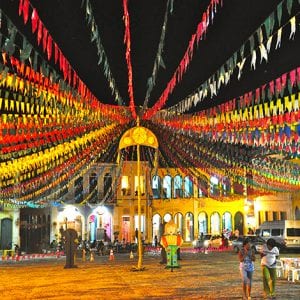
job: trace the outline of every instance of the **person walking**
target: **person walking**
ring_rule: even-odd
[[[276,299],[275,292],[276,278],[277,280],[276,269],[276,260],[279,255],[279,250],[276,246],[276,243],[274,239],[270,238],[271,239],[268,239],[266,244],[263,248],[261,254],[261,263],[263,280],[264,298],[265,299]]]
[[[181,255],[181,250],[179,246],[176,253],[177,253],[177,258],[178,260],[182,260]],[[178,239],[182,239],[181,236],[180,231],[177,232],[177,237]]]
[[[247,237],[243,242],[243,246],[238,253],[238,257],[240,262],[240,271],[242,279],[242,283],[243,299],[247,299],[247,300],[251,299],[251,294],[252,280],[254,269],[255,254],[253,250],[251,249],[250,245],[250,241]]]

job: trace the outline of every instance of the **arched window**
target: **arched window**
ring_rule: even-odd
[[[231,213],[227,212],[225,212],[222,217],[222,230],[225,231],[232,231],[232,218]]]
[[[215,235],[219,235],[220,233],[220,216],[218,212],[214,212],[211,216],[211,233]]]
[[[210,194],[214,196],[219,196],[220,194],[219,183],[219,179],[215,176],[211,176],[210,181]]]
[[[198,185],[197,183],[198,191],[198,196],[199,198],[203,197],[207,197],[208,195],[208,185],[206,181],[205,182],[203,178],[198,178]]]
[[[236,232],[237,230],[239,235],[243,235],[244,233],[244,231],[243,226],[244,228],[243,214],[241,212],[237,212],[234,217],[234,228]]]
[[[170,175],[166,175],[163,179],[163,198],[169,198],[167,199],[171,198],[171,191],[172,183],[172,179]]]
[[[81,176],[79,177],[75,180],[74,189],[75,193],[74,197],[75,195],[75,203],[79,203],[82,202],[83,198],[83,177]]]
[[[105,199],[110,199],[112,195],[112,176],[108,173],[106,173],[103,180],[103,186],[104,196],[107,198]]]
[[[200,212],[198,216],[198,230],[200,237],[202,232],[202,234],[207,234],[208,232],[207,215],[205,212]]]
[[[153,197],[154,199],[158,199],[162,196],[160,194],[161,188],[161,180],[159,176],[155,175],[154,175],[152,179],[152,189]]]
[[[153,232],[152,239],[154,243],[154,239],[156,235],[159,241],[164,232],[162,230],[162,219],[160,215],[158,214],[154,214],[152,220],[152,234]]]
[[[186,176],[184,179],[184,197],[187,198],[193,197],[194,195],[193,182],[190,176]]]
[[[98,180],[97,174],[93,172],[93,173],[90,174],[89,179],[89,193],[91,193],[96,189],[97,191],[97,178]]]
[[[192,241],[194,238],[194,217],[192,213],[188,212],[185,216],[185,229],[184,240],[187,241]]]
[[[226,177],[225,176],[222,180],[222,193],[225,197],[226,196],[230,195],[231,189],[230,178]]]
[[[180,213],[176,213],[174,216],[174,221],[177,226],[177,230],[179,231],[182,236],[183,234],[183,215]]]
[[[176,175],[174,178],[174,186],[173,197],[176,198],[182,198],[183,196],[182,181],[182,177],[180,175]]]

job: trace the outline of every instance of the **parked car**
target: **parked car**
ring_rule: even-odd
[[[262,247],[266,242],[265,240],[258,236],[252,235],[248,235],[244,236],[241,236],[234,240],[232,240],[232,245],[233,249],[236,253],[241,249],[243,245],[243,242],[247,237],[250,241],[250,245],[251,249],[255,251],[255,253],[258,253]]]
[[[256,231],[256,235],[261,236],[265,241],[272,237],[276,241],[277,247],[281,250],[287,250],[289,249],[300,250],[300,220],[278,220],[276,221],[267,221],[261,224]]]
[[[209,241],[212,235],[210,234],[204,234],[203,236],[199,237],[199,239],[193,241],[192,243],[194,248],[204,248],[204,242],[205,244],[208,239]]]
[[[222,237],[223,236],[217,235],[212,235],[209,239],[204,242],[204,248],[219,248],[223,246]]]
[[[249,238],[251,244],[253,242],[256,236],[252,235],[251,236],[247,235],[248,236],[240,236],[237,238],[232,240],[232,244],[234,252],[238,253],[240,249],[241,249],[243,245],[243,241],[247,238]]]
[[[222,237],[219,235],[205,234],[197,240],[194,240],[193,243],[192,242],[194,248],[218,248],[222,246]]]

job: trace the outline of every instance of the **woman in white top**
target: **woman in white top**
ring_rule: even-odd
[[[267,240],[267,242],[265,247],[263,249],[261,255],[261,262],[263,279],[264,297],[266,299],[276,299],[275,295],[276,273],[276,260],[279,255],[279,249],[275,246],[276,244],[275,240],[271,238]]]

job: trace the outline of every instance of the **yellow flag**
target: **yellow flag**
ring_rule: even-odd
[[[292,108],[292,102],[289,101],[289,97],[287,96],[285,96],[284,99],[284,104],[285,110],[288,110],[288,112],[291,112]]]

